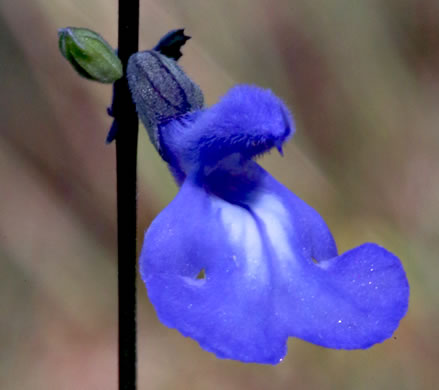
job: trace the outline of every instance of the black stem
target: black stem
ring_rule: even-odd
[[[119,390],[136,390],[136,264],[137,260],[136,249],[136,230],[137,226],[136,217],[137,209],[136,205],[137,191],[136,179],[137,175],[137,154],[138,120],[134,105],[132,101],[126,77],[115,82],[114,89],[114,98],[112,110],[117,128],[116,143],[117,199],[118,251],[118,286],[119,308],[118,322],[119,326]],[[138,50],[139,14],[139,0],[119,0],[118,41],[118,55],[123,65],[124,76],[129,57]]]

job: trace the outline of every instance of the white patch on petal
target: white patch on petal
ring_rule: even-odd
[[[264,239],[256,219],[249,211],[242,207],[234,205],[216,197],[212,197],[212,203],[215,209],[217,209],[226,232],[232,245],[242,250],[245,254],[245,263],[247,276],[258,279],[267,279],[269,263],[277,260],[281,266],[290,269],[292,265],[296,264],[295,256],[288,239],[287,230],[292,228],[289,222],[289,215],[280,201],[273,195],[264,194],[253,200],[249,206],[256,216],[264,225],[266,237],[275,255],[276,259],[266,259],[269,253],[263,251]],[[234,259],[236,262],[236,255]]]
[[[251,207],[255,213],[263,222],[265,226],[267,237],[275,253],[280,264],[289,268],[296,263],[295,256],[288,238],[287,231],[291,231],[292,227],[289,221],[289,215],[280,201],[273,195],[264,194],[258,198],[257,202],[253,203]]]
[[[264,278],[267,274],[267,266],[264,260],[263,245],[261,235],[256,222],[252,215],[245,209],[239,206],[227,202],[219,198],[213,197],[213,206],[219,210],[221,221],[233,246],[235,246],[244,252],[245,258],[246,274],[250,277],[259,279]],[[235,254],[232,259],[236,261],[237,257]]]

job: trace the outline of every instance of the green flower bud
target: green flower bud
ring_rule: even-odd
[[[88,29],[81,28],[68,27],[58,30],[59,40],[59,47],[62,54],[72,65],[77,72],[83,77],[104,83],[112,83],[123,76],[122,65],[113,48],[98,34]]]

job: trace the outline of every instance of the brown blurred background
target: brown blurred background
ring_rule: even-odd
[[[279,0],[208,1],[141,0],[141,49],[151,48],[166,31],[182,26],[193,38],[185,48],[181,64],[204,91],[208,105],[213,103],[235,83],[251,83],[270,88],[287,102],[296,117],[297,135],[285,149],[285,159],[274,153],[263,158],[261,163],[281,181],[320,212],[333,231],[341,252],[367,241],[377,242],[397,254],[403,260],[411,286],[410,310],[392,339],[367,351],[330,351],[298,340],[290,340],[288,357],[276,367],[219,360],[188,339],[160,324],[147,298],[144,286],[139,281],[139,389],[403,389],[433,389],[438,382],[439,346],[438,276],[439,230],[439,1],[433,0]],[[0,0],[0,388],[5,390],[50,389],[117,389],[117,315],[114,145],[106,146],[104,140],[112,120],[105,114],[112,88],[79,78],[57,50],[57,28],[77,25],[97,30],[115,47],[117,40],[117,0]],[[151,220],[175,195],[177,188],[149,142],[142,127],[139,145],[139,244]]]

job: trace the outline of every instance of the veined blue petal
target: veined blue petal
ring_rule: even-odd
[[[352,349],[368,347],[391,336],[407,309],[408,285],[400,262],[393,254],[374,244],[365,244],[338,257],[334,240],[326,225],[317,213],[255,163],[232,154],[211,171],[187,177],[175,199],[154,221],[146,234],[140,260],[140,270],[147,287],[149,296],[162,322],[197,340],[202,347],[220,357],[244,361],[277,364],[285,354],[287,338],[292,335],[326,347]],[[200,271],[204,271],[204,277],[200,278]]]

